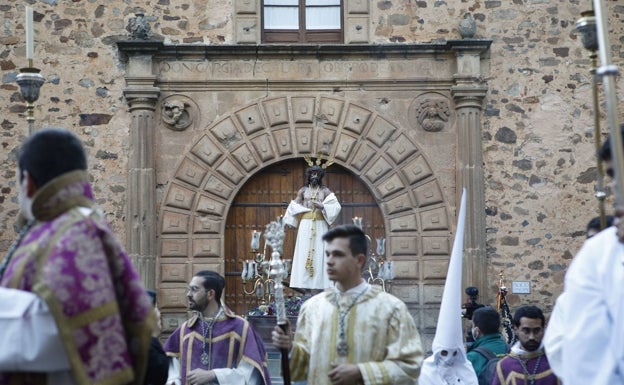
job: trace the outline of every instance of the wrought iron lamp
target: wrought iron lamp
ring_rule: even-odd
[[[384,291],[388,291],[388,287],[392,282],[394,278],[393,262],[385,257],[385,243],[386,241],[384,237],[376,239],[376,249],[372,250],[368,261],[368,268],[366,274],[368,283],[380,285]],[[353,224],[362,229],[362,217],[353,217]],[[369,235],[365,234],[365,235],[371,245],[372,241]]]
[[[34,126],[34,103],[38,100],[40,93],[40,89],[45,81],[44,77],[39,73],[39,69],[32,67],[32,62],[30,67],[22,68],[20,70],[20,74],[17,75],[16,81],[20,88],[20,93],[27,103],[27,119],[29,127],[29,132],[32,133]]]
[[[254,295],[257,299],[260,305],[267,305],[273,301],[275,295],[274,286],[276,277],[271,272],[271,255],[267,253],[267,245],[271,243],[265,239],[263,251],[259,253],[260,247],[260,239],[263,232],[254,230],[251,234],[250,252],[253,257],[243,261],[243,268],[241,276],[244,294],[250,296]],[[282,260],[284,267],[284,273],[280,275],[282,280],[287,278],[290,270],[291,260]],[[276,223],[281,223],[279,217]],[[268,234],[264,234],[266,239]],[[280,245],[275,247],[281,247],[281,243]]]
[[[23,98],[26,100],[28,113],[27,118],[29,129],[29,133],[32,133],[34,129],[34,102],[38,100],[40,93],[40,89],[45,81],[38,68],[35,68],[33,64],[34,60],[34,38],[33,15],[33,9],[26,5],[25,12],[26,52],[26,56],[28,63],[28,67],[22,68],[16,78],[16,82],[20,87],[20,92]]]

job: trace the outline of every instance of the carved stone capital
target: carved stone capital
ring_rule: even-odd
[[[145,110],[154,111],[160,94],[160,89],[156,87],[133,87],[124,89],[123,93],[131,112],[138,110]]]
[[[474,86],[464,85],[459,85],[451,88],[451,93],[454,99],[456,109],[467,108],[473,108],[482,109],[484,99],[487,93],[488,87],[481,85]]]

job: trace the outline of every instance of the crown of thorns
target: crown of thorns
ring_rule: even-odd
[[[312,160],[311,156],[308,155],[304,156],[304,158],[308,166],[311,167],[315,165],[322,167],[322,169],[325,169],[334,163],[334,159],[326,159],[324,163],[322,158],[323,158],[322,154],[318,154],[315,161]]]

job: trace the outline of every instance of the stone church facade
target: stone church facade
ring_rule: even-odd
[[[189,3],[145,2],[135,8],[118,1],[58,3],[51,1],[35,2],[36,64],[46,80],[34,110],[35,126],[63,126],[77,133],[87,145],[97,200],[125,244],[147,286],[158,289],[166,329],[172,330],[185,316],[183,290],[194,271],[207,268],[229,273],[228,222],[238,193],[262,171],[281,162],[322,154],[365,186],[383,216],[376,225],[387,240],[387,257],[394,262],[396,275],[391,291],[407,303],[429,346],[434,331],[462,187],[468,194],[463,286],[479,286],[482,302],[493,304],[501,271],[507,284],[528,282],[530,293],[510,293],[510,306],[533,302],[549,311],[562,288],[565,271],[584,237],[585,223],[598,212],[593,190],[596,180],[589,54],[582,47],[573,25],[587,6],[574,1],[501,1],[428,2],[344,0],[341,4],[341,44],[263,43],[261,2],[238,0],[231,2]],[[0,113],[3,151],[0,183],[0,251],[7,250],[14,236],[13,222],[17,214],[15,151],[28,132],[26,109],[14,79],[24,65],[23,6],[17,3],[0,6],[6,27],[2,34]],[[620,62],[621,23],[611,23],[614,62]],[[132,25],[142,11],[149,32],[142,37]],[[476,34],[465,33],[462,22],[468,13],[476,22]],[[619,21],[624,8],[610,1],[610,16]]]

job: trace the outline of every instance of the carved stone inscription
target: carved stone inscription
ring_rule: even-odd
[[[159,78],[163,81],[182,79],[214,80],[269,79],[281,80],[300,79],[316,80],[375,79],[396,79],[421,78],[425,77],[431,79],[449,78],[452,74],[452,70],[446,61],[438,61],[428,58],[417,58],[415,59],[399,59],[379,61],[365,59],[361,60],[323,60],[273,61],[269,60],[259,61],[242,60],[238,61],[175,61],[161,62],[158,71]]]

